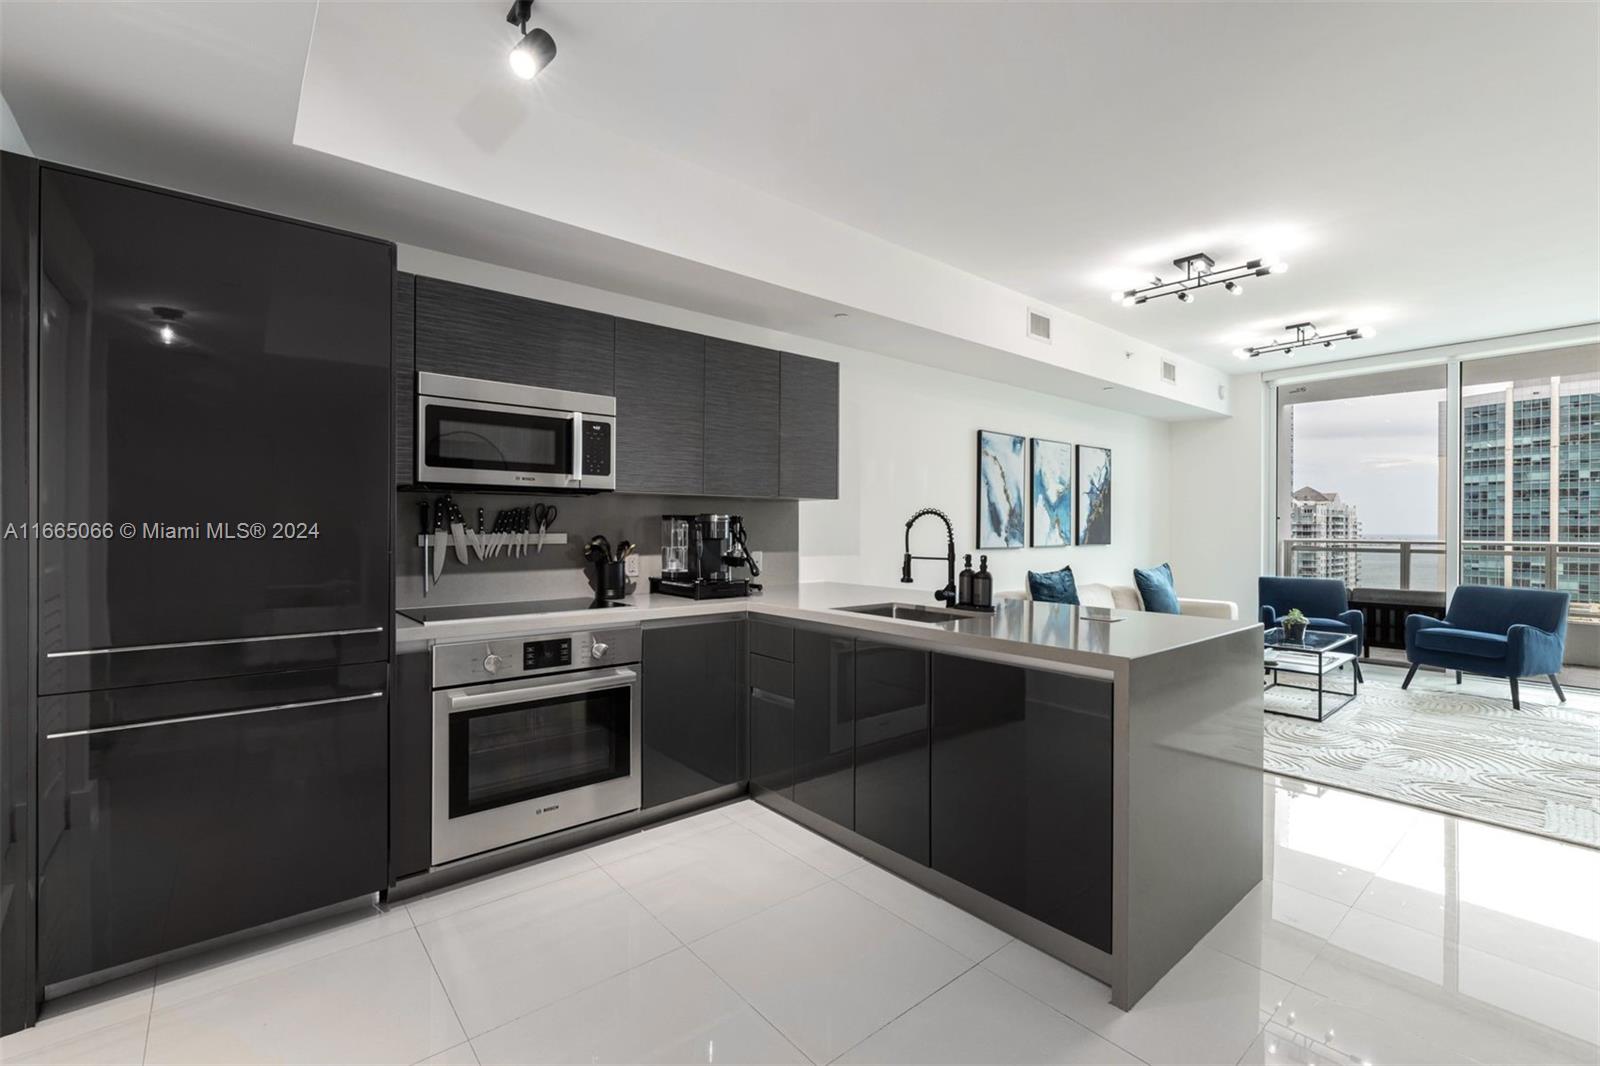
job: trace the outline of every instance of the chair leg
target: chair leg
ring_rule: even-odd
[[[1566,702],[1564,692],[1555,674],[1549,674],[1548,678],[1560,703]]]
[[[1402,689],[1407,689],[1418,669],[1418,664],[1411,664],[1407,674],[1402,684]]]
[[[1458,686],[1462,683],[1463,676],[1461,670],[1456,670],[1454,673],[1455,678],[1455,682]]]
[[[1513,709],[1520,710],[1520,699],[1518,683],[1518,679],[1514,677],[1509,679]]]

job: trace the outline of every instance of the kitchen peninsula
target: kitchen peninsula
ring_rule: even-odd
[[[1111,985],[1113,1003],[1128,1009],[1257,883],[1261,875],[1260,635],[1256,623],[1051,605],[1004,595],[992,615],[943,612],[920,590],[822,583],[771,589],[750,599],[697,602],[640,593],[619,609],[417,622],[403,615],[395,620],[400,671],[430,648],[478,643],[481,656],[523,653],[495,641],[559,631],[643,629],[646,805],[650,802],[650,747],[686,743],[667,725],[673,715],[698,716],[707,703],[702,691],[673,693],[674,684],[707,684],[707,678],[652,659],[652,648],[674,640],[672,658],[727,663],[741,699],[722,741],[738,745],[737,766],[711,778],[797,821]],[[724,645],[736,633],[737,654],[694,654],[695,629]],[[420,700],[403,700],[398,722],[426,728]],[[921,622],[890,615],[913,602],[934,612]],[[673,765],[697,761],[691,750],[668,753]],[[550,851],[570,846],[558,834],[541,842]],[[703,718],[684,730],[704,732]]]

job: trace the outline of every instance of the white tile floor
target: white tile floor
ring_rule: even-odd
[[[0,1041],[4,1062],[717,1062],[957,1062],[1409,1064],[1475,1062],[1600,1064],[1600,853],[1328,789],[1268,778],[1264,882],[1128,1014],[1110,1007],[1106,987],[748,801],[384,909],[366,908],[49,1003],[40,1026]]]

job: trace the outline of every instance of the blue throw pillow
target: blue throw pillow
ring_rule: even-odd
[[[1181,610],[1175,589],[1170,564],[1165,563],[1158,567],[1134,570],[1134,578],[1146,612],[1180,614]]]
[[[1028,572],[1028,584],[1030,595],[1034,601],[1078,605],[1079,599],[1071,567],[1067,566],[1058,571],[1050,572]]]

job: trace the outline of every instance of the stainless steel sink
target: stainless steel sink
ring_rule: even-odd
[[[929,624],[942,624],[955,622],[974,617],[971,613],[949,609],[902,603],[884,603],[840,608],[845,611],[907,621]]]

